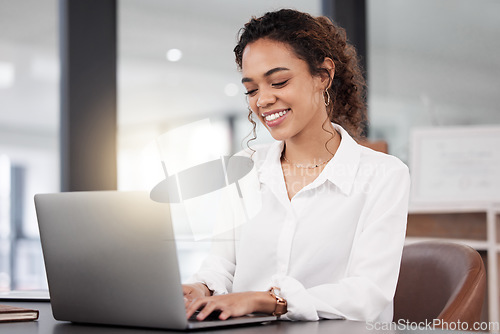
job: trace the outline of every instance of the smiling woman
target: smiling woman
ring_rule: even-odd
[[[285,44],[263,37],[247,46],[242,56],[242,64],[243,82],[246,88],[250,108],[269,130],[274,139],[278,140],[291,139],[297,136],[310,136],[309,132],[328,119],[323,98],[323,94],[330,80],[330,75],[316,76],[311,76],[306,62],[296,57],[290,47]],[[332,74],[334,69],[333,61],[329,58],[324,61],[323,67]],[[293,111],[289,106],[294,105]]]
[[[184,287],[184,292],[188,318],[199,309],[198,320],[203,320],[214,311],[220,311],[220,320],[255,312],[269,313],[290,320],[311,320],[341,318],[369,321],[392,321],[392,306],[405,234],[409,189],[408,168],[397,158],[362,147],[351,137],[359,135],[365,116],[363,93],[364,84],[354,48],[346,42],[345,32],[324,17],[316,17],[293,10],[284,9],[251,19],[244,27],[235,50],[236,61],[241,70],[248,100],[249,120],[255,125],[254,117],[265,126],[276,142],[269,145],[257,146],[239,154],[252,158],[256,167],[263,208],[248,222],[217,238],[212,247],[212,251],[199,270]]]
[[[341,125],[353,135],[358,136],[361,131],[362,122],[366,121],[366,109],[364,97],[365,83],[358,62],[356,51],[353,46],[347,43],[345,30],[335,25],[327,17],[318,17],[314,19],[306,19],[306,15],[293,15],[291,11],[280,11],[258,19],[253,19],[245,25],[245,31],[235,49],[236,61],[244,76],[242,82],[246,82],[245,71],[250,66],[244,66],[245,54],[252,50],[251,44],[263,38],[273,41],[281,45],[286,51],[276,53],[291,56],[303,61],[310,74],[329,80],[324,90],[327,114],[330,120]],[[279,88],[280,84],[286,84],[285,80],[281,82],[275,82],[274,86]],[[280,68],[265,73],[269,76]],[[291,29],[294,25],[302,27],[299,29]],[[268,25],[271,21],[275,25]],[[336,98],[331,100],[331,95]],[[279,25],[282,29],[276,29]]]

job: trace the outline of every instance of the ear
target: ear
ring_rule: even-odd
[[[334,62],[331,58],[327,57],[326,56],[320,68],[324,68],[328,72],[328,76],[324,75],[322,77],[322,81],[324,82],[325,88],[323,89],[327,89],[331,86],[335,73],[335,66]]]

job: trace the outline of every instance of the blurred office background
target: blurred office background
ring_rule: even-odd
[[[239,28],[253,15],[259,16],[267,11],[284,7],[295,8],[316,15],[322,15],[322,0],[243,1],[163,0],[118,0],[118,107],[117,170],[119,190],[146,189],[155,180],[140,157],[148,144],[160,135],[177,126],[208,118],[216,129],[225,155],[239,151],[251,129],[239,74],[234,63],[233,49]],[[494,0],[366,0],[368,102],[370,123],[369,137],[388,141],[389,152],[408,162],[410,149],[409,134],[414,127],[426,126],[500,124],[500,42],[500,2]],[[60,190],[59,120],[60,100],[60,65],[58,45],[58,0],[0,0],[0,291],[19,289],[46,289],[46,284],[33,201],[34,193],[56,192]],[[194,253],[188,245],[180,251],[189,267],[182,273],[186,275],[200,262],[202,252],[209,246],[206,242]],[[270,141],[269,135],[259,129],[258,142]]]

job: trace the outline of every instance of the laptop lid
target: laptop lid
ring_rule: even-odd
[[[76,322],[179,329],[187,328],[187,324],[173,232],[168,204],[151,201],[147,192],[123,192],[104,191],[100,192],[78,192],[35,195],[35,203],[54,319]]]

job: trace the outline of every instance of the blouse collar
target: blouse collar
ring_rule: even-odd
[[[327,165],[321,174],[315,181],[322,181],[321,178],[327,179],[339,188],[343,192],[348,196],[351,192],[359,166],[361,151],[359,144],[339,125],[331,123],[341,135],[341,141],[338,149],[334,156]]]
[[[327,164],[322,172],[312,183],[305,187],[305,189],[314,188],[322,184],[327,180],[339,188],[344,194],[349,195],[354,185],[355,177],[359,167],[361,151],[358,143],[339,125],[332,123],[335,128],[341,135],[341,142],[334,156]],[[264,161],[260,166],[259,171],[261,182],[267,184],[278,191],[283,192],[286,196],[286,188],[280,162],[281,156],[284,146],[284,142],[278,141],[272,144],[268,151]]]

